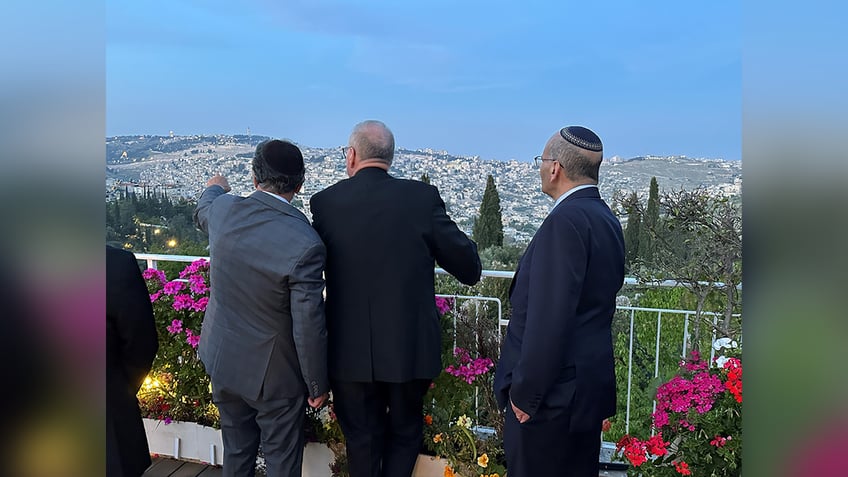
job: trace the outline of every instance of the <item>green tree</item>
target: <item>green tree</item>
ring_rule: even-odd
[[[626,254],[625,259],[625,265],[628,273],[633,269],[639,256],[640,247],[642,215],[638,206],[639,200],[636,192],[633,191],[625,203],[625,210],[627,214],[627,224],[624,231],[625,250]]]
[[[420,180],[425,183],[428,184],[432,183],[431,182],[428,174],[426,172],[421,176]]]
[[[488,175],[486,188],[484,192],[479,214],[474,223],[472,235],[480,250],[493,246],[503,246],[503,229],[502,216],[499,195],[492,175]]]
[[[656,240],[653,238],[659,228],[660,217],[659,214],[659,192],[658,183],[656,177],[652,177],[650,185],[649,194],[646,208],[642,217],[643,222],[639,242],[639,258],[649,266],[653,264],[654,257],[656,253]]]

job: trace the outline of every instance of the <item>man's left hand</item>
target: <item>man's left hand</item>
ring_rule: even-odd
[[[530,415],[520,409],[510,400],[510,404],[515,415],[519,423],[524,423],[530,419]]]
[[[308,405],[314,409],[318,409],[324,405],[328,398],[329,393],[325,393],[315,398],[309,397],[308,400]]]

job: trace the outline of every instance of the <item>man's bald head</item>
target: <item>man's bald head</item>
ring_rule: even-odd
[[[393,134],[385,124],[380,121],[374,120],[367,120],[356,125],[349,139],[349,143],[357,152],[361,161],[366,161],[375,160],[386,164],[391,165],[393,158],[395,144]]]

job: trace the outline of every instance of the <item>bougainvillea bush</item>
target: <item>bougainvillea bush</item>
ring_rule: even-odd
[[[458,336],[454,319],[469,321],[451,298],[435,297],[435,303],[441,318],[443,334],[443,371],[433,382],[426,397],[422,416],[425,430],[423,448],[447,461],[445,475],[503,476],[505,471],[501,437],[490,427],[482,426],[479,420],[490,413],[481,405],[490,394],[494,363],[492,359],[472,353],[468,348],[454,345],[457,339],[471,347],[476,338],[478,349],[484,324],[465,331],[470,336]],[[153,306],[160,345],[152,370],[138,394],[143,416],[169,423],[173,421],[188,421],[219,428],[217,407],[212,403],[210,381],[197,354],[201,325],[209,296],[209,263],[205,260],[198,260],[185,267],[176,278],[169,280],[161,270],[148,269],[143,272]],[[325,443],[332,451],[336,460],[329,466],[331,475],[341,477],[348,475],[344,438],[335,415],[332,399],[320,410],[306,409],[305,430],[307,441]]]
[[[715,341],[716,350],[725,354],[716,357],[712,365],[702,360],[698,351],[693,351],[689,359],[682,362],[676,375],[657,389],[657,406],[653,416],[654,435],[644,438],[626,435],[617,443],[617,450],[633,467],[633,475],[670,476],[681,475],[704,476],[741,476],[742,424],[742,363],[737,343],[727,338]]]
[[[488,357],[478,356],[462,346],[453,346],[454,342],[470,341],[454,335],[453,299],[437,297],[437,306],[442,316],[443,340],[443,371],[434,380],[424,400],[424,445],[429,452],[446,460],[445,475],[479,476],[504,475],[505,469],[503,460],[502,439],[479,421],[482,393],[491,393],[491,380],[494,368],[494,361]]]
[[[138,394],[143,417],[162,420],[167,424],[173,421],[187,421],[218,427],[218,411],[212,402],[210,381],[197,354],[201,325],[209,296],[209,268],[208,261],[201,259],[191,263],[180,272],[178,278],[169,281],[163,271],[149,268],[143,272],[154,311],[154,316],[159,339],[159,348],[150,373]]]

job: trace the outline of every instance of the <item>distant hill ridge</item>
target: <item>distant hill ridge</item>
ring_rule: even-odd
[[[182,151],[199,153],[201,148],[213,145],[242,145],[254,147],[261,142],[271,138],[267,136],[242,134],[232,135],[217,134],[213,135],[166,136],[158,135],[127,135],[106,137],[106,164],[123,164],[137,161],[157,153],[170,153]],[[395,153],[402,154],[424,154],[434,159],[442,159],[446,160],[465,159],[481,160],[479,156],[458,156],[442,150],[437,151],[429,148],[421,149],[407,149],[399,146]],[[605,160],[612,163],[621,163],[651,160],[714,161],[723,159],[709,159],[691,158],[684,155],[661,156],[651,155],[643,155],[630,158],[610,157]],[[246,158],[252,157],[252,151],[239,153],[235,157]],[[330,150],[334,148],[326,148],[312,147],[296,143],[300,147],[322,150]]]

